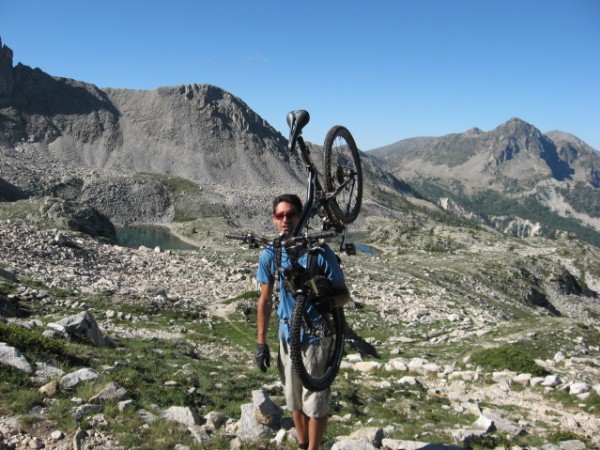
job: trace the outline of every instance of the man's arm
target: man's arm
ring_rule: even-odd
[[[265,344],[266,342],[267,331],[270,318],[272,311],[272,307],[273,285],[261,283],[260,293],[257,308],[257,344]]]
[[[351,296],[348,288],[344,282],[340,285],[334,286],[335,291],[334,300],[334,307],[342,307],[351,301]]]

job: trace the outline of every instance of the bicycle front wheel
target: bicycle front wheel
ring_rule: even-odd
[[[330,129],[325,139],[324,148],[324,180],[326,195],[325,209],[331,220],[342,225],[349,224],[355,221],[360,211],[362,199],[362,170],[359,152],[355,142],[348,129],[338,125]]]
[[[290,355],[293,368],[305,388],[312,391],[322,391],[330,387],[338,373],[343,354],[344,342],[344,332],[345,320],[342,308],[335,308],[332,313],[323,315],[322,319],[314,322],[307,316],[308,299],[304,296],[297,295],[291,322],[291,332]]]

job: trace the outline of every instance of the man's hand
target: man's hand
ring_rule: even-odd
[[[321,314],[331,313],[335,306],[335,300],[333,296],[311,296],[309,299],[312,304],[317,311]]]
[[[262,372],[266,372],[268,367],[270,367],[270,359],[271,361],[270,351],[268,346],[265,342],[265,344],[256,344],[256,352],[255,359],[258,366]]]
[[[328,279],[321,277],[317,277],[310,282],[313,283],[311,289],[312,293],[310,294],[308,299],[313,305],[316,310],[321,314],[331,313],[335,306],[335,290]]]

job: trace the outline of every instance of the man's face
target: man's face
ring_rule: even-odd
[[[293,231],[299,220],[299,211],[296,210],[295,206],[289,203],[285,202],[281,202],[276,205],[275,212],[273,215],[273,222],[276,228],[279,233],[289,234]]]

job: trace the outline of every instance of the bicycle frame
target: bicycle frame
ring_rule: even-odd
[[[323,197],[322,196],[323,189],[319,181],[316,168],[310,157],[308,149],[303,139],[300,135],[297,139],[297,144],[299,147],[308,171],[308,175],[306,191],[306,200],[298,223],[292,233],[293,236],[298,236],[305,227],[308,221],[314,214],[313,208],[315,204],[315,200],[317,196]]]
[[[289,151],[293,152],[297,146],[308,173],[306,189],[306,199],[298,223],[292,232],[292,236],[299,236],[307,224],[310,218],[317,214],[326,200],[323,188],[318,178],[318,172],[310,156],[310,152],[301,135],[303,127],[309,122],[310,117],[307,111],[300,110],[290,112],[287,117],[287,121],[290,128]],[[347,234],[346,226],[342,227],[336,226],[336,231],[342,233],[342,238],[340,246],[340,250],[349,254],[355,254],[355,246],[346,242]],[[329,198],[335,197],[351,180],[348,180],[329,196]],[[322,227],[323,231],[335,225],[325,222]]]

